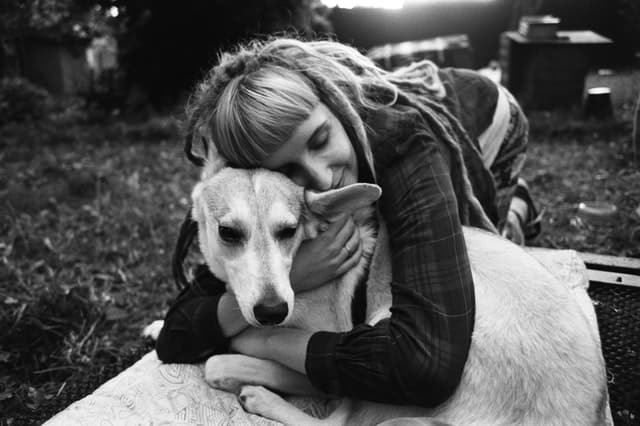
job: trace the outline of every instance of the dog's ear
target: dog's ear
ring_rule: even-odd
[[[382,193],[381,189],[378,185],[365,183],[357,183],[340,188],[323,192],[315,192],[308,190],[305,191],[305,202],[308,210],[322,217],[329,218],[341,214],[350,213],[359,209],[365,207],[378,200]]]
[[[204,219],[205,214],[204,209],[202,195],[204,188],[204,182],[198,182],[195,186],[193,190],[191,195],[192,201],[192,218],[200,224],[204,224]]]

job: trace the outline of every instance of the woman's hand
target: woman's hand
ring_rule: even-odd
[[[525,245],[525,239],[522,227],[522,223],[517,214],[513,211],[509,210],[504,227],[502,231],[502,236],[510,240],[516,244],[521,245]]]
[[[304,241],[300,246],[294,259],[290,274],[291,283],[295,292],[300,292],[317,287],[340,276],[355,266],[361,258],[362,252],[360,233],[351,216],[345,213],[329,223],[327,229],[314,239]]]

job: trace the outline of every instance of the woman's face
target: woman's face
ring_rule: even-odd
[[[358,172],[358,165],[354,149],[343,127],[337,118],[324,104],[320,103],[312,112],[309,117],[297,127],[290,138],[276,151],[263,161],[262,167],[282,172],[299,185],[319,191],[324,191],[341,187],[357,182]]]

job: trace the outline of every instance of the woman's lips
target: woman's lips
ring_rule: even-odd
[[[340,188],[344,186],[344,172],[343,170],[338,181],[334,186],[333,188],[335,189]]]

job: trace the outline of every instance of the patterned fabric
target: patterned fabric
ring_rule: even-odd
[[[509,101],[509,106],[510,114],[508,128],[506,134],[496,157],[490,167],[490,170],[495,179],[496,191],[496,202],[499,220],[497,225],[500,230],[503,227],[510,204],[516,190],[518,179],[522,170],[526,157],[526,149],[528,141],[528,122],[517,102],[513,97],[506,89],[502,89],[505,93]]]
[[[203,366],[187,364],[164,364],[159,361],[155,352],[150,352],[135,364],[104,384],[91,394],[71,405],[44,424],[48,426],[86,426],[159,425],[205,425],[218,426],[241,425],[274,426],[281,423],[248,413],[240,405],[235,394],[211,388],[204,379]],[[322,418],[328,415],[327,400],[315,398],[291,397],[287,399],[300,409],[315,417]]]
[[[511,200],[515,192],[517,181],[525,161],[528,138],[528,122],[517,101],[505,87],[499,87],[487,78],[469,70],[443,69],[441,74],[449,95],[442,101],[452,113],[458,118],[472,140],[476,142],[482,133],[491,125],[498,101],[499,89],[508,99],[509,115],[508,128],[489,170],[492,180],[482,173],[487,170],[485,164],[480,164],[471,149],[463,146],[466,154],[465,160],[476,194],[494,223],[502,230]],[[491,189],[485,186],[490,183]]]

